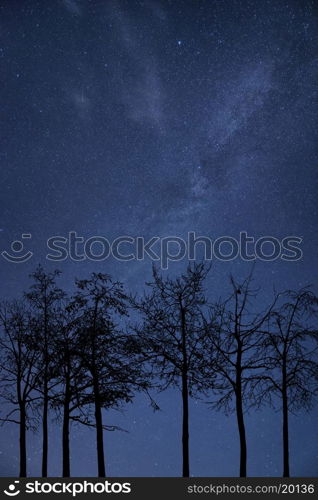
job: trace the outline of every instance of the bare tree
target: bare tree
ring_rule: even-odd
[[[193,266],[189,265],[186,272],[175,278],[163,278],[154,267],[153,270],[153,282],[147,284],[151,291],[141,299],[132,299],[132,303],[142,316],[142,323],[136,327],[145,359],[152,365],[154,376],[159,377],[159,386],[162,391],[171,386],[175,386],[180,389],[182,396],[182,457],[183,461],[182,472],[183,477],[189,477],[190,473],[189,452],[189,398],[200,386],[197,370],[199,348],[203,333],[203,324],[201,319],[202,309],[206,303],[203,284],[209,269],[202,264],[194,264]]]
[[[76,329],[76,317],[67,307],[66,300],[57,322],[58,330],[58,336],[54,336],[54,341],[53,352],[57,383],[51,392],[50,399],[50,404],[62,421],[62,477],[70,477],[71,473],[70,462],[70,426],[74,412],[79,408],[84,414],[84,409],[89,402],[85,391],[90,387],[85,371],[81,362],[79,339]]]
[[[92,403],[94,407],[94,423],[82,411],[83,405],[79,406],[79,414],[72,416],[72,420],[96,428],[96,439],[98,470],[98,477],[105,477],[105,467],[103,430],[116,430],[116,426],[103,425],[102,408],[118,408],[122,403],[132,401],[136,388],[141,389],[148,387],[144,378],[142,368],[132,357],[132,352],[129,341],[116,322],[116,317],[120,323],[122,317],[127,316],[127,298],[123,290],[123,284],[112,280],[109,275],[94,272],[89,280],[80,280],[76,282],[78,290],[70,306],[71,310],[77,311],[77,333],[79,340],[81,362],[86,374],[90,388],[90,395],[86,401]]]
[[[306,287],[298,291],[288,291],[282,294],[283,303],[271,315],[264,337],[260,351],[267,369],[257,381],[258,397],[260,402],[266,400],[273,405],[273,398],[278,398],[282,405],[283,439],[283,476],[288,478],[290,474],[289,455],[289,413],[301,409],[310,409],[318,388],[318,375],[317,352],[318,331],[316,325],[312,324],[313,320],[317,320],[318,314],[318,298]]]
[[[55,384],[54,362],[54,358],[52,354],[53,344],[53,338],[56,333],[56,320],[59,314],[59,304],[65,293],[56,285],[56,278],[61,274],[57,270],[51,273],[46,273],[42,267],[39,266],[30,276],[34,281],[30,288],[29,292],[25,294],[26,298],[29,302],[38,318],[36,326],[38,330],[36,331],[38,351],[40,354],[40,370],[42,374],[41,383],[38,389],[42,395],[42,477],[47,477],[48,469],[48,418],[51,383]]]
[[[247,445],[244,412],[254,403],[252,389],[256,380],[264,367],[263,357],[256,351],[262,340],[262,329],[270,314],[275,302],[263,312],[255,313],[251,308],[251,303],[256,297],[258,290],[252,290],[252,272],[247,279],[240,283],[230,276],[232,292],[227,300],[220,302],[211,308],[210,318],[205,320],[206,328],[206,334],[203,352],[205,359],[203,366],[204,377],[208,386],[211,378],[210,386],[218,398],[212,402],[212,408],[223,409],[227,412],[235,410],[237,421],[240,444],[240,477],[246,477],[247,471]]]
[[[34,346],[35,338],[31,335],[34,330],[34,319],[23,302],[14,301],[13,303],[6,302],[1,304],[0,313],[0,323],[2,327],[0,337],[0,397],[8,411],[7,415],[0,419],[2,423],[10,422],[19,425],[20,472],[19,473],[20,477],[27,477],[27,461],[26,432],[31,424],[30,411],[32,406],[38,398],[36,391],[41,373],[38,368],[39,352]]]

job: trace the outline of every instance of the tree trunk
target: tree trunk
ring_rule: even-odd
[[[241,387],[236,394],[236,411],[238,427],[239,432],[240,444],[240,477],[246,477],[247,471],[247,451],[246,436],[244,418],[242,403]]]
[[[42,445],[42,477],[47,477],[48,459],[48,392],[47,381],[45,381],[44,389],[43,404],[42,427],[43,438]]]
[[[98,466],[98,477],[106,477],[105,468],[104,451],[103,434],[102,409],[100,402],[99,390],[98,381],[94,381],[94,386],[95,411],[96,435],[97,454]]]
[[[242,345],[240,340],[238,340],[238,345],[236,365],[236,388],[235,392],[236,398],[236,413],[239,433],[240,443],[240,477],[246,477],[247,471],[247,451],[246,436],[244,418],[243,408],[242,391]]]
[[[62,468],[63,466],[62,473],[62,477],[70,477],[70,452],[69,435],[70,415],[69,411],[70,401],[70,396],[69,385],[70,384],[66,383],[64,399],[63,412],[63,428],[62,443],[63,449]]]
[[[183,477],[189,477],[190,473],[189,458],[189,411],[188,398],[189,400],[188,393],[188,385],[187,374],[186,372],[182,374],[182,392],[183,414],[182,437],[183,462]]]
[[[182,395],[183,411],[182,434],[182,440],[183,462],[183,470],[182,477],[190,477],[189,452],[189,406],[188,402],[189,398],[188,389],[188,362],[187,355],[186,332],[186,323],[185,310],[181,304],[181,323],[182,345],[182,355],[183,359],[182,364]]]
[[[44,367],[43,395],[43,403],[42,426],[42,477],[47,477],[48,459],[48,367],[49,363],[48,348],[48,318],[47,293],[47,288],[45,288],[44,305]]]
[[[289,432],[288,411],[288,407],[287,384],[286,364],[283,360],[283,379],[282,390],[283,412],[283,477],[290,477],[289,462]]]
[[[97,298],[95,302],[94,316],[93,323],[93,334],[91,338],[92,352],[92,358],[93,364],[91,372],[92,373],[94,394],[95,413],[96,435],[97,458],[98,466],[98,477],[106,477],[105,467],[103,433],[102,410],[100,398],[99,383],[98,376],[98,372],[96,369],[96,344],[95,346],[96,338],[96,322],[98,310],[99,299]]]
[[[27,477],[27,469],[26,448],[26,412],[25,407],[22,403],[22,405],[20,408],[20,436],[19,440],[20,450],[20,471],[19,476],[22,477]]]

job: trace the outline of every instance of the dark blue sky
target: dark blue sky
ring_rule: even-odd
[[[158,236],[185,236],[189,230],[215,238],[226,234],[235,237],[243,230],[256,237],[272,235],[280,239],[293,234],[303,238],[303,258],[297,262],[258,262],[254,276],[268,298],[274,284],[278,289],[297,288],[317,280],[317,151],[318,3],[308,0],[218,0],[166,1],[104,0],[0,0],[1,126],[1,185],[0,240],[1,252],[24,233],[33,234],[27,245],[35,254],[26,264],[10,264],[0,256],[0,290],[2,298],[16,296],[27,286],[29,274],[39,261],[49,269],[56,266],[64,272],[60,284],[71,290],[74,276],[83,277],[96,270],[108,272],[125,282],[126,286],[139,292],[151,273],[151,261],[120,263],[110,259],[102,263],[65,261],[54,265],[46,262],[46,238],[75,231],[84,236],[102,235],[110,239],[123,235]],[[104,440],[109,475],[179,475],[181,467],[180,418],[180,397],[173,390],[159,396],[162,411],[155,414],[141,397],[122,414],[105,415],[105,419],[129,429],[130,433],[107,433]],[[211,412],[202,402],[191,404],[191,471],[193,475],[236,475],[238,471],[238,441],[235,419]],[[249,475],[280,475],[282,462],[279,412],[264,410],[248,416]],[[318,471],[317,408],[310,414],[291,417],[291,469],[293,475],[316,475]],[[72,454],[72,475],[94,475],[96,471],[94,433],[74,426]],[[9,426],[0,430],[0,471],[3,476],[17,474],[17,428]],[[226,293],[227,275],[231,270],[243,276],[251,265],[237,260],[231,263],[215,262],[208,281],[208,294],[212,298]],[[54,427],[51,437],[50,475],[60,473],[59,428]],[[29,434],[30,475],[39,475],[40,436]]]

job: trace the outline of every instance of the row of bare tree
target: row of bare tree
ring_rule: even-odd
[[[147,284],[143,297],[133,296],[124,290],[123,285],[105,274],[93,273],[88,280],[76,280],[76,292],[70,298],[57,284],[59,271],[48,273],[40,266],[33,272],[31,288],[18,300],[2,302],[0,309],[0,397],[3,403],[2,423],[13,422],[19,425],[20,477],[27,476],[27,453],[26,438],[28,429],[42,428],[42,477],[48,476],[48,431],[51,414],[58,415],[61,421],[62,445],[62,476],[70,477],[70,431],[72,422],[93,427],[96,433],[98,477],[106,477],[103,432],[119,428],[103,423],[103,410],[119,408],[132,401],[136,392],[143,392],[156,410],[157,405],[152,396],[153,391],[174,387],[180,389],[182,400],[182,441],[183,477],[190,476],[189,429],[189,398],[199,397],[216,409],[223,409],[226,413],[235,410],[240,442],[240,477],[247,475],[247,453],[245,415],[249,408],[269,404],[282,411],[283,475],[289,477],[289,416],[291,411],[311,408],[318,393],[318,331],[317,327],[318,299],[309,288],[275,293],[270,305],[261,308],[259,290],[254,289],[252,274],[240,283],[230,277],[230,295],[215,302],[208,301],[205,289],[205,280],[210,269],[200,262],[188,266],[184,273],[174,278],[163,276],[154,268],[152,282]]]

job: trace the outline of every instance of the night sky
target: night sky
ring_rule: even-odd
[[[0,0],[1,132],[1,176],[0,251],[9,250],[11,242],[30,232],[32,238],[25,243],[35,256],[24,264],[9,263],[0,255],[0,297],[17,297],[29,284],[28,275],[41,262],[48,271],[57,267],[63,272],[60,285],[71,292],[73,277],[86,277],[93,271],[108,272],[124,282],[128,289],[139,292],[151,275],[151,260],[120,262],[110,259],[103,262],[46,262],[46,238],[75,231],[86,238],[97,235],[112,239],[122,235],[141,236],[185,236],[189,230],[213,238],[225,235],[236,237],[243,230],[256,237],[272,235],[280,239],[292,235],[302,237],[303,258],[297,262],[256,262],[255,279],[268,299],[273,289],[297,288],[315,282],[317,277],[318,57],[318,3],[310,0],[161,0],[27,0]],[[180,433],[181,397],[173,389],[157,396],[161,411],[154,413],[141,395],[121,413],[111,412],[104,415],[105,423],[119,425],[130,432],[105,433],[106,469],[110,476],[178,476],[181,472],[181,444]],[[239,473],[238,439],[235,418],[211,411],[202,401],[192,401],[190,419],[191,474],[195,476],[234,476]],[[280,412],[264,409],[247,416],[248,475],[282,475]],[[318,474],[317,407],[309,414],[290,416],[291,475],[308,476]],[[72,475],[96,475],[95,432],[74,426],[72,430]],[[229,271],[243,277],[250,269],[250,263],[239,261],[214,263],[207,284],[209,298],[214,299],[227,292]],[[17,427],[10,423],[0,430],[0,474],[17,475]],[[51,427],[49,475],[61,474],[60,429],[56,423]],[[29,433],[29,475],[40,475],[40,433]],[[186,261],[169,267],[171,274],[185,267]]]

